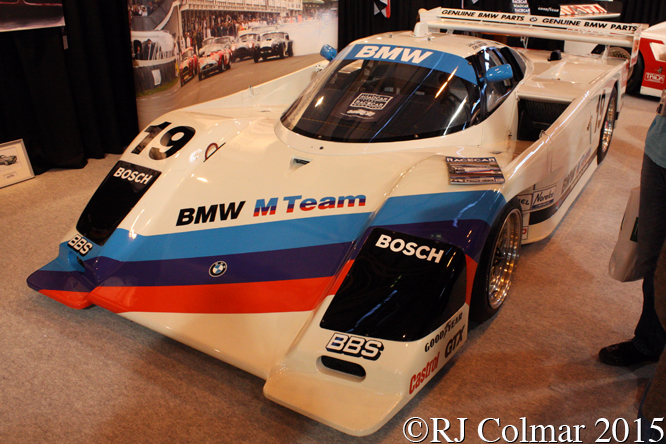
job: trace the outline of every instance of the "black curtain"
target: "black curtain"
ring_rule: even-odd
[[[645,23],[652,25],[666,21],[666,3],[662,0],[633,0],[629,1],[625,0],[622,5],[622,21],[626,23]]]
[[[106,153],[121,153],[138,132],[138,125],[132,65],[127,4],[125,0],[92,1],[88,0],[63,0],[66,28],[51,28],[0,33],[0,51],[3,67],[0,71],[0,143],[23,138],[34,171],[38,174],[51,168],[82,168],[89,158],[103,158]]]

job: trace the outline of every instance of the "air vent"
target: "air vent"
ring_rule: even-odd
[[[322,365],[329,369],[344,373],[361,379],[365,378],[366,374],[365,369],[361,365],[347,361],[327,356],[321,356],[321,361]]]

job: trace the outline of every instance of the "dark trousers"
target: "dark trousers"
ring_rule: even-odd
[[[643,291],[643,306],[642,313],[635,331],[634,344],[639,351],[651,355],[657,355],[661,353],[666,342],[666,334],[657,316],[654,305],[654,273],[661,248],[666,238],[666,170],[653,162],[648,156],[644,155],[641,173],[641,185],[637,244],[638,266],[644,272]]]

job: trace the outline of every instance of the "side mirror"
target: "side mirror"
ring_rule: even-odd
[[[324,44],[321,49],[319,54],[329,61],[333,60],[337,54],[337,50],[331,46],[327,44]]]
[[[504,81],[513,78],[513,71],[511,65],[507,64],[497,66],[489,69],[486,73],[486,78],[487,82],[491,83],[495,83]]]

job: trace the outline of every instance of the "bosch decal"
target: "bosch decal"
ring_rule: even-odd
[[[209,207],[201,206],[196,209],[194,208],[190,208],[180,209],[176,223],[176,226],[188,225],[193,223],[198,224],[202,223],[215,222],[217,215],[219,214],[219,221],[225,221],[229,219],[234,220],[238,218],[245,203],[245,201],[241,201],[240,203],[232,202],[228,204],[214,204]]]
[[[82,256],[87,255],[93,248],[93,244],[86,239],[82,236],[77,234],[66,244],[71,248]]]
[[[432,349],[435,345],[445,337],[447,333],[451,331],[456,324],[462,319],[462,312],[459,315],[452,319],[448,321],[444,328],[432,339],[426,343],[425,348],[425,353]]]
[[[389,236],[385,234],[381,234],[375,245],[377,247],[386,249],[387,248],[396,253],[401,253],[407,256],[414,256],[419,259],[423,260],[432,261],[439,263],[445,251],[440,249],[440,250],[424,245],[419,246],[416,242],[406,242],[402,239],[398,238],[393,239]]]
[[[359,357],[374,361],[379,358],[384,347],[383,343],[377,340],[343,334],[344,333],[335,333],[331,338],[326,346],[326,350],[330,352],[348,355],[348,356]]]
[[[286,202],[286,209],[283,204],[279,207],[287,213],[292,213],[297,209],[301,211],[338,209],[346,207],[348,208],[357,206],[362,207],[366,204],[366,195],[352,195],[335,197],[331,196],[322,198],[318,200],[315,198],[304,198],[300,195],[296,196],[288,196],[283,198],[281,202]],[[272,215],[277,213],[280,201],[278,197],[274,197],[269,199],[257,199],[253,215],[254,217]]]
[[[413,375],[410,380],[409,394],[411,394],[425,381],[431,376],[438,367],[440,353],[438,353],[436,357],[432,360],[428,362],[422,371]]]

